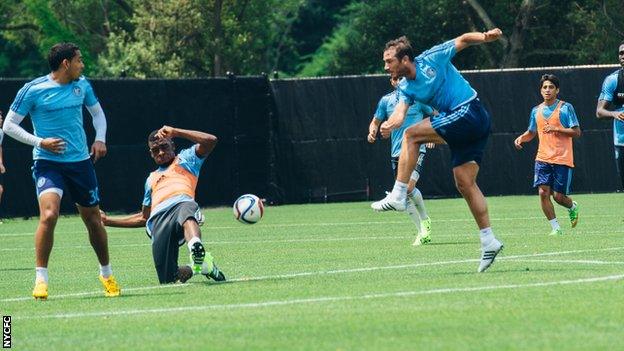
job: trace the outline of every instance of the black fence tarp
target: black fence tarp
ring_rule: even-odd
[[[147,152],[146,139],[149,132],[165,124],[210,132],[218,136],[219,143],[203,168],[197,191],[197,200],[202,205],[229,205],[240,194],[251,192],[277,203],[292,203],[373,199],[382,197],[393,181],[389,158],[390,148],[389,141],[381,140],[372,145],[366,142],[368,126],[379,98],[392,89],[386,76],[269,80],[264,77],[239,77],[181,80],[91,80],[107,116],[108,126],[108,156],[96,164],[103,209],[133,211],[139,209],[146,175],[156,167]],[[582,137],[575,141],[575,172],[572,186],[574,192],[610,192],[619,188],[614,159],[611,121],[600,121],[595,118],[595,107],[604,77],[616,69],[603,67],[514,71],[470,72],[465,74],[493,116],[493,128],[479,177],[479,184],[487,195],[532,194],[533,162],[537,146],[536,140],[517,152],[513,146],[513,139],[526,130],[531,108],[541,101],[538,86],[540,76],[545,73],[556,73],[561,79],[561,98],[574,104],[583,132]],[[30,168],[32,164],[31,148],[6,137],[3,145],[7,170],[0,215],[30,215],[38,213]],[[426,197],[457,197],[451,173],[448,147],[441,146],[429,151],[419,186]],[[0,80],[0,109],[6,111],[25,80]],[[85,110],[85,126],[89,141],[94,140],[91,119]],[[73,212],[73,206],[67,197],[63,202],[62,212]],[[22,125],[31,130],[28,117]],[[189,146],[180,140],[178,148]]]

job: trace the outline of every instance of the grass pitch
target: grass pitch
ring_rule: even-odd
[[[549,238],[550,226],[541,213],[538,196],[488,198],[494,231],[506,247],[487,273],[477,274],[479,251],[477,230],[463,199],[425,201],[434,224],[431,245],[411,247],[416,232],[405,213],[372,213],[368,203],[353,203],[268,207],[262,221],[254,226],[235,223],[229,208],[205,210],[204,241],[230,282],[218,285],[198,275],[185,285],[158,286],[148,239],[142,229],[109,229],[109,240],[113,269],[123,289],[121,298],[104,298],[98,278],[98,265],[79,217],[64,217],[59,220],[50,265],[50,299],[36,302],[31,298],[34,276],[33,234],[37,221],[9,220],[0,226],[0,313],[12,316],[13,349],[21,350],[151,350],[162,349],[201,350],[482,350],[486,349],[595,350],[619,348],[624,332],[624,198],[623,194],[573,195],[580,205],[580,225],[570,230],[566,212],[557,206],[558,216],[566,236]],[[181,248],[181,262],[187,262],[187,248]]]

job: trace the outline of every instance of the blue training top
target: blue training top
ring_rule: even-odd
[[[603,83],[601,93],[598,99],[608,101],[613,103],[615,91],[617,86],[617,81],[619,70],[617,70],[606,77]],[[624,146],[624,121],[614,119],[613,128],[614,144],[620,146]],[[615,106],[615,111],[624,112],[624,105]]]

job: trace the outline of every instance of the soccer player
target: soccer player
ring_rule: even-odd
[[[227,280],[224,275],[213,262],[213,257],[206,252],[201,240],[200,224],[203,220],[198,204],[194,201],[196,187],[201,167],[206,158],[213,150],[218,140],[213,134],[164,126],[158,130],[153,131],[148,138],[148,146],[151,156],[159,168],[151,173],[146,180],[142,211],[129,216],[117,218],[108,217],[102,212],[103,223],[107,226],[118,227],[146,227],[147,235],[152,239],[152,253],[159,281],[161,284],[187,281],[194,274],[200,273],[217,281]],[[178,266],[178,248],[186,242],[191,255],[191,266]],[[195,144],[176,155],[173,137],[188,139]]]
[[[495,41],[503,34],[498,28],[483,33],[467,33],[432,48],[414,58],[412,48],[407,38],[402,37],[387,43],[383,53],[384,69],[392,75],[403,77],[398,84],[399,101],[391,117],[381,125],[380,130],[383,136],[388,136],[392,130],[399,128],[403,122],[410,104],[417,101],[427,104],[439,111],[439,115],[425,119],[406,130],[404,138],[405,144],[401,151],[397,178],[392,192],[380,201],[374,203],[370,206],[377,211],[397,210],[401,211],[406,208],[407,186],[410,175],[416,164],[419,147],[424,143],[448,144],[451,151],[453,172],[457,188],[466,201],[479,228],[482,254],[477,272],[484,272],[493,262],[503,245],[494,235],[491,227],[485,198],[476,183],[476,179],[483,153],[490,131],[490,116],[477,97],[477,93],[450,62],[456,53],[470,46]]]
[[[120,295],[120,288],[113,275],[109,259],[107,234],[100,217],[98,185],[93,163],[106,154],[106,118],[89,82],[81,75],[84,65],[79,47],[71,43],[59,43],[51,47],[48,56],[48,62],[52,73],[33,80],[23,86],[19,91],[10,109],[3,127],[5,133],[19,141],[33,146],[33,173],[39,205],[40,217],[35,236],[36,276],[33,296],[37,299],[46,299],[48,295],[48,262],[53,244],[54,230],[58,219],[61,199],[65,191],[69,191],[87,228],[91,244],[94,249],[100,264],[100,280],[104,286],[106,296],[112,297]],[[92,116],[96,136],[89,153],[83,125],[82,109],[84,104]],[[33,125],[34,135],[23,129],[19,124],[29,113]]]
[[[421,145],[418,159],[416,167],[411,174],[407,189],[408,195],[408,200],[406,211],[416,226],[417,230],[417,237],[412,245],[416,246],[431,242],[431,220],[427,214],[421,192],[415,186],[421,174],[425,155],[426,155],[426,145]],[[391,163],[394,174],[396,175],[404,132],[406,128],[422,120],[423,115],[433,115],[434,110],[429,106],[416,102],[409,107],[406,118],[402,126],[392,131],[391,136]],[[379,127],[393,112],[398,102],[398,93],[396,89],[399,80],[398,77],[391,77],[390,82],[395,90],[390,93],[385,95],[380,99],[375,113],[369,125],[369,133],[367,139],[369,143],[375,143],[377,136]]]
[[[596,111],[597,118],[613,119],[613,123],[615,156],[622,187],[624,188],[624,40],[619,44],[618,55],[621,68],[607,76],[603,83],[601,93],[598,100]]]
[[[539,145],[535,162],[534,187],[538,187],[542,209],[552,228],[550,235],[559,235],[563,234],[557,219],[551,197],[560,205],[568,209],[572,229],[576,226],[578,221],[578,204],[569,197],[570,187],[574,165],[573,160],[573,138],[578,138],[581,134],[577,117],[574,108],[570,103],[559,100],[560,83],[559,78],[552,74],[544,74],[540,80],[540,92],[544,100],[541,104],[534,107],[531,112],[528,130],[514,140],[514,144],[517,150],[522,149],[522,144],[532,140],[537,134],[539,141]]]
[[[3,152],[2,143],[4,135],[4,134],[1,128],[0,131],[0,206],[1,204],[1,200],[3,193],[4,189],[3,184],[4,186],[4,174],[6,171],[3,161]],[[3,119],[3,115],[1,110],[0,112],[0,128],[2,127]],[[1,218],[0,220],[0,224],[2,224]]]

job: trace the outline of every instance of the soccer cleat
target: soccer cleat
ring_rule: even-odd
[[[393,198],[391,194],[388,194],[385,198],[379,201],[375,202],[371,204],[371,208],[376,211],[405,211],[406,207],[406,199],[402,201],[398,201]]]
[[[193,277],[193,271],[191,267],[187,265],[183,266],[179,266],[178,269],[178,282],[183,283],[184,283]]]
[[[576,227],[576,226],[578,222],[578,218],[579,206],[577,203],[578,202],[573,201],[573,205],[574,209],[568,209],[569,216],[572,228]]]
[[[425,234],[423,235],[429,237],[431,233],[431,220],[432,219],[428,218],[421,221],[421,225],[420,232]]]
[[[414,246],[418,246],[426,244],[432,241],[429,234],[422,232],[420,232],[417,236],[413,244],[412,245]]]
[[[34,289],[32,294],[35,299],[38,300],[46,300],[48,296],[48,284],[42,280],[38,280],[40,281],[36,281]]]
[[[198,274],[201,273],[202,267],[206,253],[203,244],[199,241],[194,243],[190,251],[191,251],[190,256],[192,267],[194,274]]]
[[[225,275],[219,269],[214,262],[212,255],[208,252],[207,258],[204,262],[201,268],[201,274],[205,275],[208,279],[212,279],[218,282],[225,281],[226,279]]]
[[[560,236],[564,234],[562,230],[559,227],[558,229],[554,229],[547,235],[552,236]]]
[[[101,275],[100,274],[99,279],[104,287],[104,293],[106,297],[116,297],[120,295],[121,290],[113,275],[111,275],[107,278],[105,278]]]
[[[486,247],[482,247],[482,255],[478,269],[478,272],[483,272],[489,268],[493,263],[495,259],[499,252],[503,249],[503,245],[501,242],[494,238],[492,242]]]

